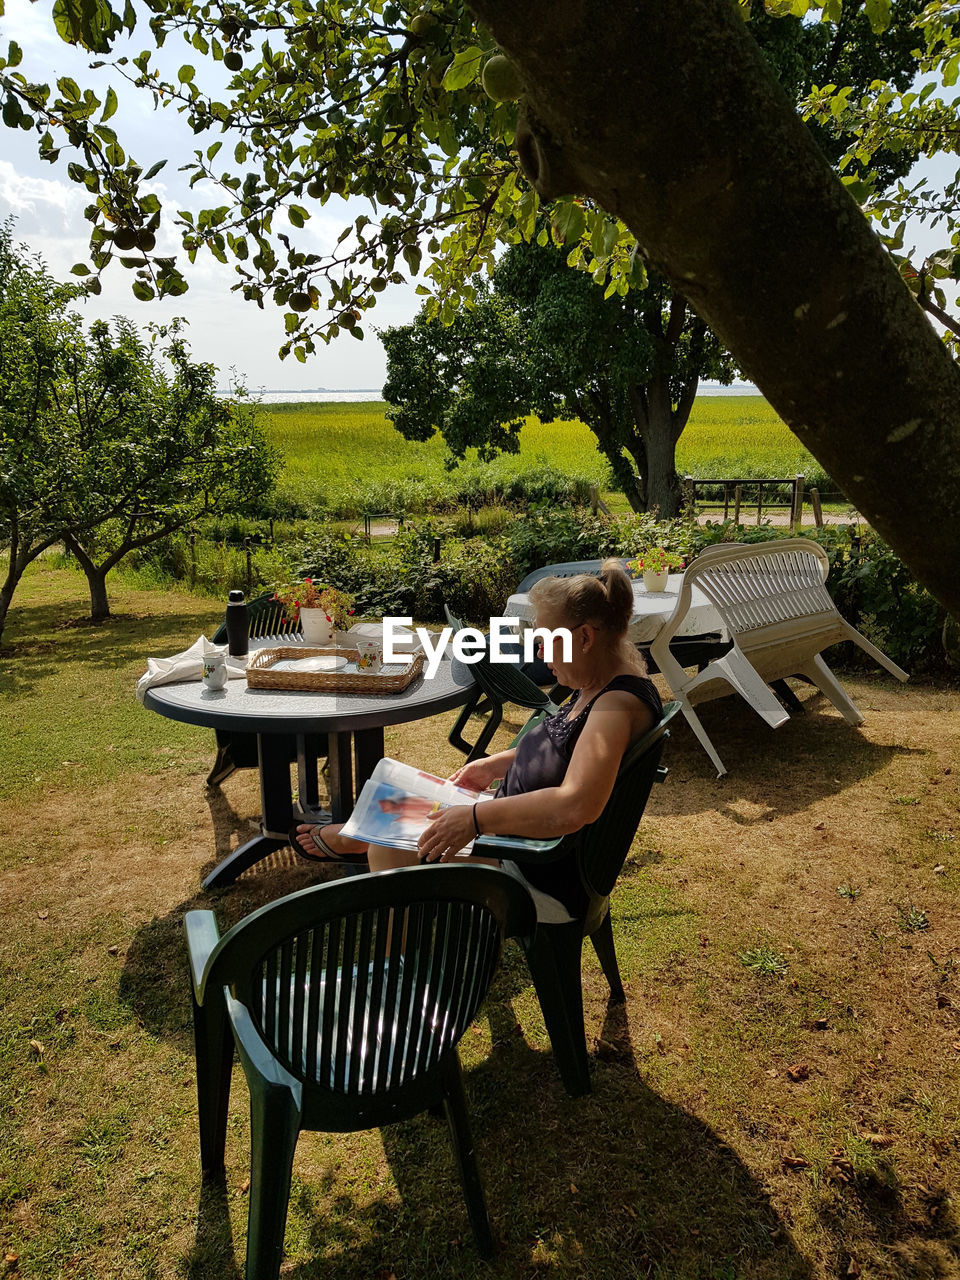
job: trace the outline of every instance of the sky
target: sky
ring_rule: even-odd
[[[386,358],[374,329],[411,322],[420,305],[412,284],[389,286],[367,317],[363,343],[344,333],[302,365],[292,357],[282,362],[277,353],[284,339],[283,310],[268,301],[263,311],[231,291],[234,271],[202,253],[194,265],[183,263],[190,290],[180,298],[140,303],[130,293],[131,273],[113,263],[102,278],[102,294],[81,303],[82,314],[90,320],[124,314],[140,325],[184,315],[189,321],[188,337],[196,359],[212,363],[222,371],[221,385],[229,385],[232,370],[251,390],[380,389],[385,378]],[[109,70],[89,71],[89,57],[63,43],[55,34],[50,16],[51,0],[6,0],[6,15],[0,19],[0,43],[13,39],[24,49],[23,73],[52,82],[63,74],[96,88],[113,82],[121,105],[112,122],[125,149],[146,169],[158,159],[168,158],[168,165],[151,185],[167,210],[203,207],[201,186],[191,192],[177,166],[189,158],[198,141],[174,110],[154,112],[150,96],[127,88]],[[0,128],[0,219],[15,216],[15,238],[42,256],[53,275],[66,279],[73,264],[89,260],[88,224],[82,215],[89,195],[66,177],[64,163],[53,166],[38,158],[36,133]],[[347,222],[369,207],[365,203],[333,199],[322,207],[316,205],[304,230],[295,232],[297,244],[317,253],[332,248]],[[918,164],[912,177],[924,174],[941,187],[956,171],[956,158],[942,157]],[[909,227],[905,248],[914,245],[921,257],[940,245],[936,232],[918,225]],[[155,252],[185,258],[171,219],[164,219]],[[154,64],[176,67],[199,57],[172,39]],[[127,52],[137,52],[146,44],[139,30]]]

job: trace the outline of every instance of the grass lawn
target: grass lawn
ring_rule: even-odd
[[[596,958],[585,955],[586,1027],[595,1065],[593,1094],[572,1102],[561,1089],[523,961],[512,947],[485,1010],[461,1048],[469,1101],[499,1255],[491,1269],[476,1257],[443,1123],[426,1116],[385,1130],[346,1136],[305,1134],[297,1151],[284,1276],[370,1278],[585,1276],[629,1280],[821,1280],[841,1276],[931,1280],[960,1275],[956,1198],[960,1184],[960,758],[960,692],[851,675],[845,682],[867,718],[856,731],[809,689],[800,692],[808,711],[773,734],[742,704],[726,700],[702,709],[731,773],[719,781],[683,723],[668,746],[669,780],[656,791],[614,899],[614,928],[629,1000],[609,1008]],[[323,874],[284,855],[228,890],[202,895],[201,875],[250,832],[258,810],[257,782],[249,770],[206,793],[214,736],[140,709],[132,692],[147,655],[174,652],[217,624],[218,602],[114,586],[115,621],[96,629],[77,623],[86,602],[82,576],[36,565],[18,590],[1,654],[0,893],[5,907],[0,969],[0,1274],[40,1280],[240,1280],[245,1232],[248,1127],[246,1086],[235,1070],[224,1189],[200,1189],[189,999],[181,921],[189,906],[213,905],[224,923]],[[387,732],[387,752],[440,771],[460,759],[445,742],[452,714]]]

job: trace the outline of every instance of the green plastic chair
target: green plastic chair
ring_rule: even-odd
[[[665,706],[661,720],[624,755],[611,796],[600,818],[579,831],[555,841],[552,848],[535,854],[518,847],[508,867],[522,877],[523,865],[548,862],[575,852],[581,879],[590,900],[582,918],[573,918],[557,900],[528,885],[537,909],[537,929],[521,939],[563,1083],[571,1096],[580,1096],[590,1090],[589,1062],[586,1048],[581,975],[583,939],[590,937],[608,982],[613,1001],[626,999],[617,961],[610,912],[610,897],[640,823],[654,781],[664,781],[668,771],[659,762],[669,734],[669,724],[681,706],[674,701]],[[474,851],[509,859],[511,850],[492,846],[485,851],[480,840]],[[524,727],[517,740],[543,717],[534,717]]]
[[[558,710],[557,703],[517,666],[507,663],[493,663],[485,651],[479,660],[468,667],[475,687],[471,696],[462,708],[448,736],[448,742],[467,756],[467,762],[484,757],[488,746],[502,721],[504,703],[512,703],[528,709],[552,715]],[[462,734],[472,715],[490,712],[476,740],[472,745]],[[444,606],[448,622],[456,631],[461,629],[462,623]]]
[[[212,911],[188,911],[185,924],[192,975],[201,1161],[205,1178],[224,1177],[224,1153],[233,1050],[236,1045],[251,1094],[251,1155],[246,1280],[276,1280],[280,1268],[294,1149],[301,1129],[346,1133],[402,1120],[441,1103],[446,1113],[470,1220],[480,1253],[492,1256],[493,1242],[469,1127],[457,1046],[485,998],[496,969],[503,938],[533,932],[533,901],[517,879],[493,867],[410,867],[316,886],[274,901],[243,920],[221,938]]]
[[[259,767],[257,735],[240,731],[216,730],[217,753],[214,764],[206,780],[206,786],[218,786],[237,769]],[[252,639],[299,633],[301,629],[299,619],[291,620],[286,615],[284,605],[274,599],[271,593],[266,593],[248,602],[249,633]],[[226,625],[225,620],[213,635],[212,643],[220,645],[227,643]],[[296,742],[292,738],[286,743],[289,762],[296,759]],[[317,739],[316,745],[319,756],[326,756],[326,741]]]

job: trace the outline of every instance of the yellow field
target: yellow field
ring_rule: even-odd
[[[490,487],[533,468],[550,467],[607,486],[608,469],[588,428],[578,421],[543,424],[531,417],[521,433],[521,452],[485,465],[469,459],[451,472],[445,469],[445,449],[439,437],[427,443],[407,443],[387,420],[384,406],[378,402],[272,405],[267,408],[270,439],[283,450],[286,464],[281,488],[311,506],[321,500],[333,510],[355,510],[364,505],[387,509],[432,501],[454,489]],[[801,471],[815,482],[823,482],[823,472],[763,398],[752,396],[718,397],[699,397],[678,448],[678,470],[698,476],[788,476]]]

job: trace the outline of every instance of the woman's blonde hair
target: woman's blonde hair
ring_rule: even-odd
[[[540,580],[530,588],[530,600],[537,606],[543,605],[555,612],[571,630],[585,623],[609,631],[614,641],[621,644],[625,660],[645,674],[646,669],[642,656],[625,639],[633,612],[634,598],[630,579],[616,558],[605,559],[598,576],[584,572],[570,578],[547,577]]]

